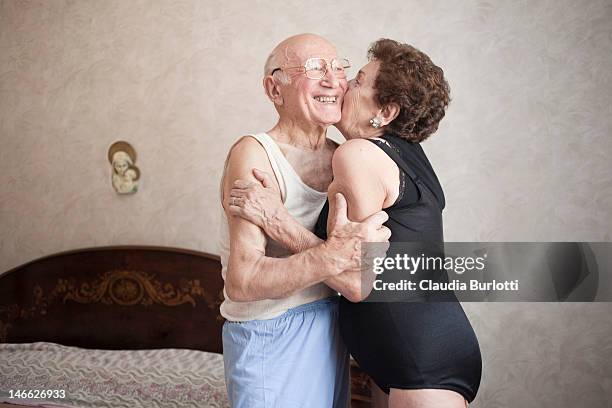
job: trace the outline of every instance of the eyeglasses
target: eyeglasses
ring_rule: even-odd
[[[309,79],[318,80],[324,78],[327,73],[328,67],[331,67],[332,72],[339,78],[346,78],[346,69],[351,67],[349,60],[345,58],[333,59],[328,63],[326,59],[322,58],[308,58],[303,66],[289,67],[280,67],[273,70],[270,75],[274,75],[275,72],[279,70],[298,69],[302,72],[304,72]]]

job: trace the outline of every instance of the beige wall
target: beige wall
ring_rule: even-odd
[[[275,114],[261,92],[260,77],[266,55],[277,42],[292,34],[309,31],[329,37],[357,67],[363,64],[368,43],[383,36],[415,44],[446,70],[454,99],[437,135],[424,144],[446,190],[445,232],[448,240],[576,240],[611,241],[612,226],[612,5],[610,1],[428,2],[406,1],[180,1],[4,1],[0,3],[0,272],[50,253],[81,247],[129,244],[168,245],[216,253],[214,238],[218,227],[217,186],[226,149],[238,135],[271,128]],[[520,407],[610,406],[612,383],[612,326],[609,305],[466,304],[483,346],[486,370],[477,407]],[[110,144],[122,138],[135,146],[142,175],[140,190],[135,196],[116,196],[110,184],[110,168],[105,155]]]

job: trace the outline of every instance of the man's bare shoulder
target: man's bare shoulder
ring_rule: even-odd
[[[228,160],[243,160],[248,159],[252,156],[266,158],[267,161],[267,154],[264,148],[258,140],[251,136],[245,135],[238,139],[230,149],[228,156]]]
[[[250,136],[243,136],[232,146],[229,152],[223,178],[223,184],[228,193],[233,182],[238,179],[257,182],[253,174],[253,169],[256,168],[270,174],[274,174],[266,151],[259,141]]]

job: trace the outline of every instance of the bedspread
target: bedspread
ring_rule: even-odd
[[[24,344],[0,344],[0,401],[26,405],[74,407],[82,408],[131,407],[179,407],[183,408],[194,407],[229,407],[225,387],[222,355],[200,351],[181,349],[131,350],[92,350],[40,342]],[[64,390],[65,398],[10,399],[10,390]]]

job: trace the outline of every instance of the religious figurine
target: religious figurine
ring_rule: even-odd
[[[112,165],[112,184],[115,190],[119,194],[131,194],[137,192],[138,188],[138,180],[140,177],[140,170],[135,166],[136,156],[135,150],[126,142],[120,141],[113,144],[110,148],[108,154],[109,161]]]

